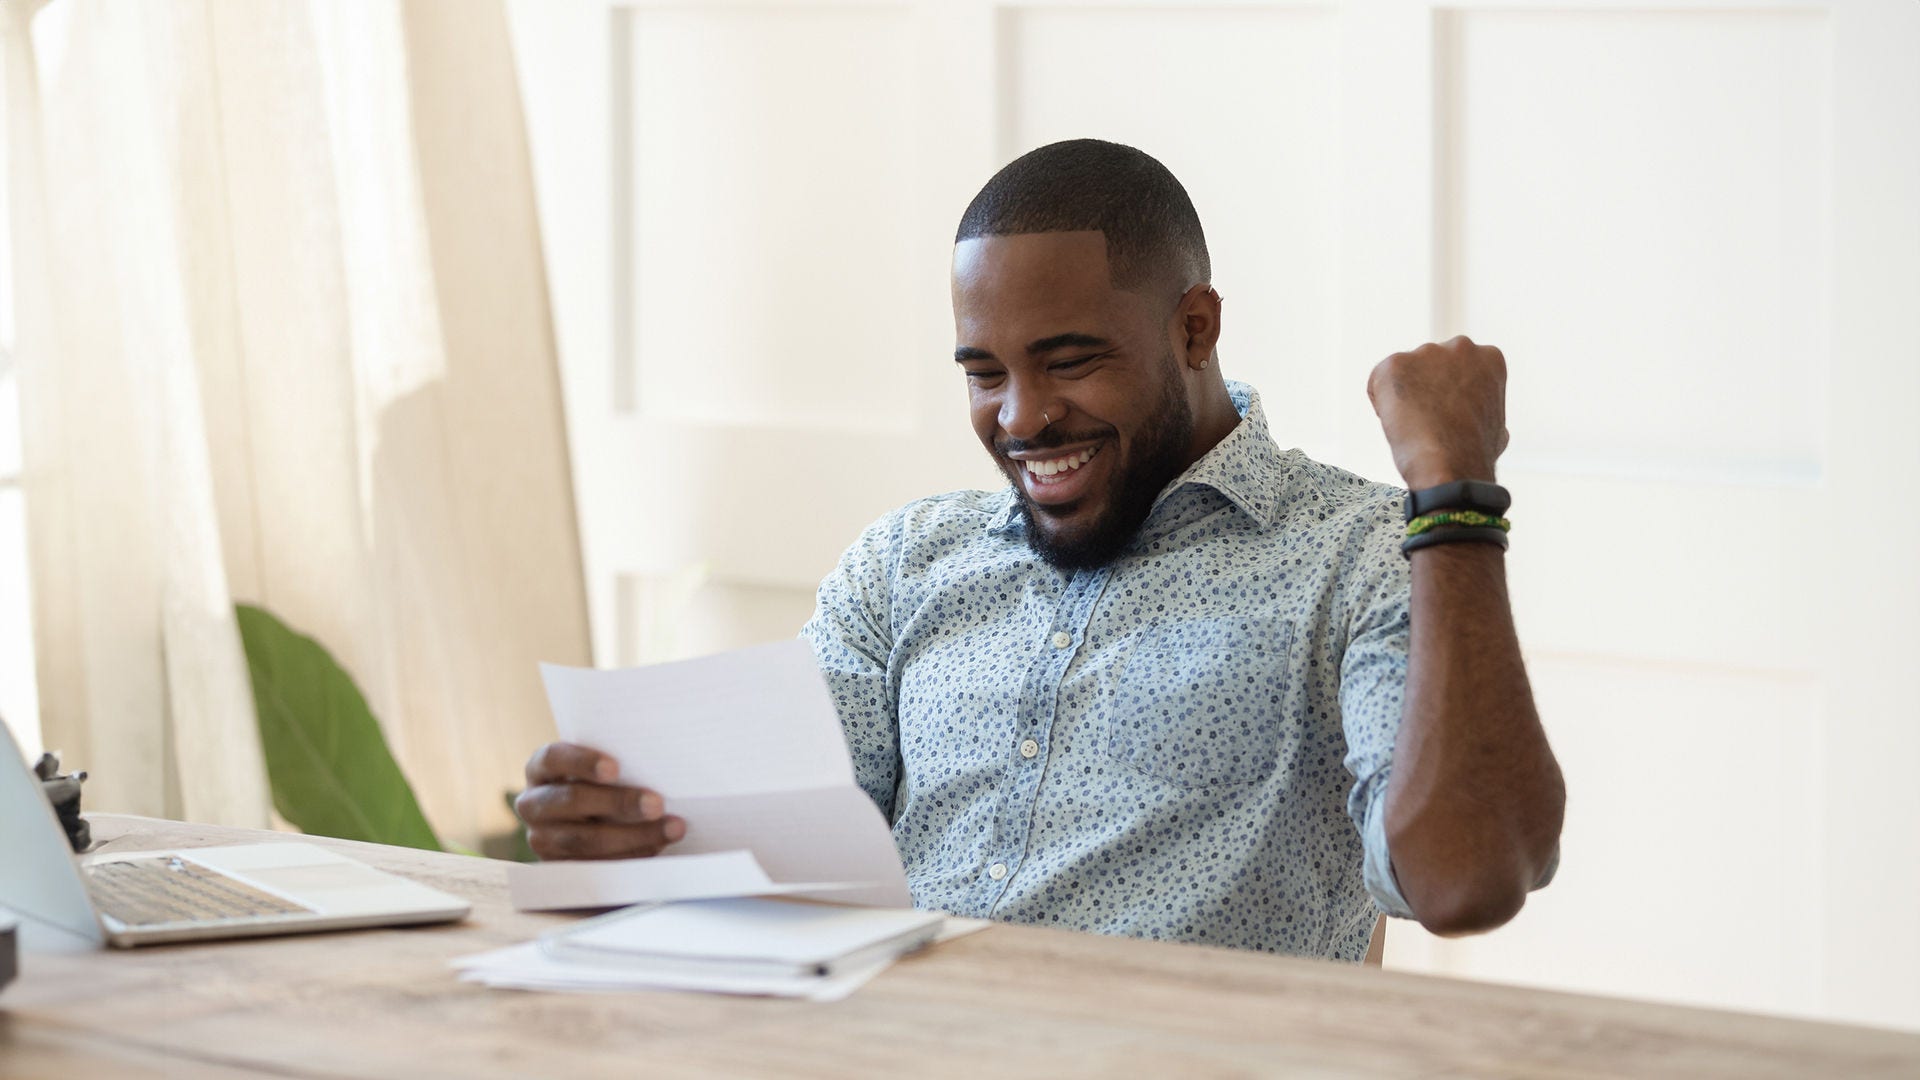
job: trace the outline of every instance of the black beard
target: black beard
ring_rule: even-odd
[[[1160,492],[1187,467],[1186,456],[1192,441],[1194,426],[1192,410],[1174,366],[1174,357],[1167,357],[1167,376],[1151,422],[1141,431],[1129,458],[1118,466],[1107,511],[1075,535],[1063,537],[1046,531],[1036,520],[1036,511],[1022,483],[1016,478],[1014,487],[1030,548],[1051,566],[1069,573],[1108,565],[1134,540]]]

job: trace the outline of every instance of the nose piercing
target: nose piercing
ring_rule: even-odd
[[[1047,411],[1043,410],[1043,419],[1045,422],[1045,426],[1050,426],[1051,422],[1050,417]]]

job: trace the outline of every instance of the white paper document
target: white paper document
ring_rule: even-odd
[[[860,882],[773,882],[749,850],[638,859],[559,862],[509,868],[510,899],[518,911],[542,911],[600,907],[618,907],[645,902],[784,895],[839,899],[872,888]]]
[[[659,791],[670,813],[687,821],[686,837],[653,859],[516,865],[509,874],[515,905],[523,909],[606,906],[658,900],[787,893],[868,906],[909,907],[912,901],[887,821],[857,784],[835,706],[807,642],[795,640],[681,662],[607,671],[540,665],[561,739],[610,754],[620,763],[619,783]]]
[[[841,1000],[890,966],[891,960],[881,960],[862,968],[842,970],[826,977],[714,974],[697,975],[680,972],[653,973],[571,962],[550,956],[536,941],[455,960],[459,980],[500,989],[569,992],[686,991],[742,995],[802,998],[817,1001]]]
[[[638,969],[823,976],[840,969],[869,967],[878,960],[890,960],[929,944],[941,932],[945,917],[935,912],[793,902],[779,899],[739,897],[652,905],[640,905],[583,922],[542,937],[547,953],[557,958]]]
[[[686,971],[667,966],[655,967],[635,963],[611,964],[586,963],[556,955],[539,940],[456,959],[452,963],[461,981],[497,988],[533,991],[606,993],[638,991],[686,991],[833,1001],[843,999],[892,965],[892,958],[880,958],[868,964],[838,968],[825,976],[806,976]],[[989,921],[948,916],[934,945],[984,929]]]

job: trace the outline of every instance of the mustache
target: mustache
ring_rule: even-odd
[[[1040,437],[1032,439],[1009,439],[995,442],[993,448],[996,454],[1003,457],[1016,453],[1030,453],[1051,450],[1074,444],[1082,444],[1108,438],[1115,434],[1112,428],[1096,431],[1055,434],[1050,428]]]

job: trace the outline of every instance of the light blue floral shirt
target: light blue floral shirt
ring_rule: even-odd
[[[1132,545],[1110,566],[1068,574],[1048,566],[1027,546],[1013,491],[947,493],[908,504],[866,529],[820,588],[816,613],[805,629],[835,697],[861,785],[888,815],[917,905],[962,914],[1071,929],[1360,960],[1379,909],[1409,916],[1391,869],[1383,812],[1408,660],[1410,576],[1401,553],[1403,492],[1277,448],[1252,388],[1228,382],[1243,422],[1163,491]]]

